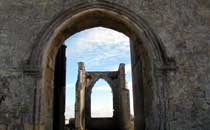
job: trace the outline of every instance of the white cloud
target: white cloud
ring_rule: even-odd
[[[75,84],[73,83],[67,83],[66,86],[66,88],[71,88],[75,87]]]
[[[68,49],[67,47],[67,56],[70,56],[82,59],[86,59],[86,63],[89,64],[99,64],[103,61],[108,59],[110,60],[118,58],[120,58],[128,56],[129,50],[130,49],[129,44],[129,38],[125,35],[119,32],[110,29],[99,27],[96,28],[88,29],[81,32],[77,34],[73,37],[69,39],[65,42],[66,44],[72,46]]]
[[[131,73],[131,64],[126,64],[125,67],[125,73]]]
[[[123,45],[124,46],[128,46],[129,40],[129,38],[125,35],[119,32],[109,29],[101,27],[97,27],[97,28],[88,29],[83,31],[79,33],[80,37],[77,37],[72,40],[74,40],[74,44],[73,42],[75,48],[72,49],[70,53],[73,53],[78,51],[83,52],[81,51],[86,51],[86,50],[98,47],[103,47],[107,45],[121,45],[118,47],[127,50],[127,48],[123,48]],[[68,44],[68,41],[65,43]],[[97,42],[97,46],[96,44]]]
[[[91,110],[92,108],[91,113],[92,111],[91,116],[94,117],[112,117],[113,115],[113,109],[111,105],[103,105],[105,106],[100,106],[92,107]]]
[[[129,41],[128,37],[125,35],[119,32],[115,31],[111,29],[101,27],[97,27],[97,28],[88,29],[81,32],[83,36],[82,38],[78,39],[78,45],[80,45],[84,47],[84,43],[88,42],[89,43],[92,45],[93,44],[97,42],[97,43],[106,44],[120,44],[126,41],[127,42]]]
[[[65,109],[65,118],[68,119],[73,118],[75,113],[74,110],[74,105],[67,105]]]
[[[93,87],[92,92],[93,90],[100,91],[111,91],[111,88],[108,86],[104,85],[102,86],[97,86]]]
[[[131,92],[132,90],[132,83],[133,82],[129,81],[127,83],[127,87]]]

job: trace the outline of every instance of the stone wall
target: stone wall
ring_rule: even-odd
[[[159,122],[162,126],[158,128],[151,128],[153,121],[147,120],[148,129],[173,130],[208,130],[210,127],[210,63],[210,0],[119,0],[103,0],[130,10],[135,14],[142,17],[150,26],[155,33],[161,39],[163,48],[165,48],[166,53],[169,57],[173,57],[176,63],[177,70],[170,72],[160,71],[158,73],[165,73],[164,82],[158,84],[166,83],[164,91],[156,89],[154,91],[161,91],[162,95],[155,95],[167,103],[161,110],[164,108],[165,113],[153,119],[157,122],[164,118],[164,122]],[[37,100],[46,99],[40,95],[51,96],[51,93],[36,93],[41,91],[41,80],[40,75],[41,69],[39,63],[28,66],[28,63],[31,59],[33,49],[41,47],[38,43],[41,36],[46,29],[51,27],[53,21],[65,11],[74,5],[90,4],[101,0],[13,0],[0,0],[0,130],[13,130],[17,129],[24,130],[47,130],[52,128],[44,125],[44,121],[52,116],[45,113],[40,114],[46,116],[40,119],[39,111],[44,108],[40,108],[40,104],[36,104]],[[51,111],[50,108],[44,111]],[[42,52],[36,52],[37,55]],[[159,76],[157,74],[152,77]],[[49,107],[41,105],[46,108]],[[153,100],[157,99],[152,97]]]

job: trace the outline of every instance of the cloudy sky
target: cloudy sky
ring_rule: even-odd
[[[85,30],[75,34],[66,40],[65,43],[67,46],[67,76],[66,85],[67,83],[66,92],[66,110],[65,114],[66,118],[70,118],[74,117],[75,92],[75,85],[77,78],[78,62],[85,62],[85,67],[87,71],[108,71],[117,70],[120,63],[124,63],[126,66],[125,70],[126,72],[126,78],[130,92],[131,99],[132,99],[132,93],[131,86],[132,86],[131,77],[130,55],[129,38],[123,34],[113,30],[100,27],[96,27],[98,28],[93,28]],[[91,97],[92,105],[92,116],[112,116],[112,95],[111,90],[107,83],[103,80],[99,80],[95,85],[92,91]],[[133,113],[133,104],[132,100],[131,101],[131,113]]]

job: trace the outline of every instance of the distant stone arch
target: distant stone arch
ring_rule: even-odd
[[[94,85],[93,85],[90,96],[91,98],[90,107],[91,105],[91,118],[108,117],[110,118],[113,117],[114,113],[113,115],[114,110],[113,107],[114,106],[113,101],[113,90],[109,83],[105,80],[101,78],[99,79],[98,79]],[[104,102],[104,100],[100,102],[103,103],[107,106],[101,106],[107,108],[106,113],[102,112],[99,116],[98,112],[99,112],[98,110],[96,114],[95,112],[96,112],[93,108],[97,107],[98,109],[99,105],[98,103],[101,99],[101,96],[98,95],[98,92],[103,92],[103,95],[106,95],[106,103],[105,104]],[[100,86],[99,88],[99,83],[101,83]],[[107,103],[109,103],[111,104],[106,104]],[[97,106],[96,104],[97,101]],[[96,95],[97,93],[97,97]]]
[[[39,95],[36,100],[37,111],[35,114],[35,118],[40,125],[36,128],[44,127],[46,129],[52,129],[52,104],[51,99],[53,96],[53,78],[55,58],[59,48],[63,43],[65,39],[77,32],[93,27],[101,26],[113,29],[122,32],[130,38],[131,47],[133,83],[134,97],[134,103],[135,125],[136,130],[144,130],[146,127],[157,128],[164,124],[165,118],[164,120],[165,109],[164,111],[165,101],[161,99],[164,98],[159,90],[164,91],[164,86],[166,86],[165,77],[162,71],[166,71],[174,69],[174,62],[167,55],[160,39],[153,31],[146,21],[138,15],[128,9],[112,3],[100,1],[96,1],[94,2],[83,2],[72,5],[66,10],[62,12],[47,26],[43,30],[35,44],[36,45],[27,64],[30,67],[35,65],[39,68],[41,77],[38,77],[37,82],[37,95]],[[155,118],[156,122],[151,121]]]
[[[104,80],[111,88],[113,92],[113,83],[112,83],[110,78],[108,77],[104,77],[104,75],[102,76],[96,77],[89,83],[88,87],[88,91],[91,91],[94,86],[99,80]]]
[[[79,65],[78,72],[78,78],[76,88],[76,101],[75,108],[76,106],[75,115],[75,120],[76,120],[75,124],[76,130],[80,130],[85,129],[89,130],[102,128],[105,129],[128,130],[129,130],[130,124],[130,110],[129,95],[129,91],[126,86],[125,75],[125,66],[124,64],[120,64],[118,70],[116,71],[86,71],[85,68],[84,63],[80,62]],[[95,84],[99,79],[105,79],[110,86],[112,90],[113,98],[113,117],[111,118],[92,118],[91,115],[91,91]],[[101,122],[105,123],[103,124],[99,123]]]

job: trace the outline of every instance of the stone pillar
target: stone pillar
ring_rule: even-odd
[[[125,130],[129,130],[130,126],[130,106],[129,95],[129,91],[126,85],[125,72],[125,64],[120,64],[118,71],[119,81],[120,94],[119,92],[120,100],[120,121],[119,119],[120,123],[120,129]]]
[[[77,63],[79,64],[78,73],[78,79],[76,85],[76,95],[75,112],[75,126],[76,130],[85,130],[85,70],[84,63],[82,62]]]
[[[134,101],[134,111],[135,119],[134,117],[135,130],[143,130],[145,129],[145,125],[144,104],[144,95],[143,78],[143,74],[141,69],[142,67],[140,56],[140,51],[141,51],[139,47],[138,48],[138,43],[135,42],[137,41],[132,41],[130,40],[131,57],[132,69],[132,77],[133,89]]]

